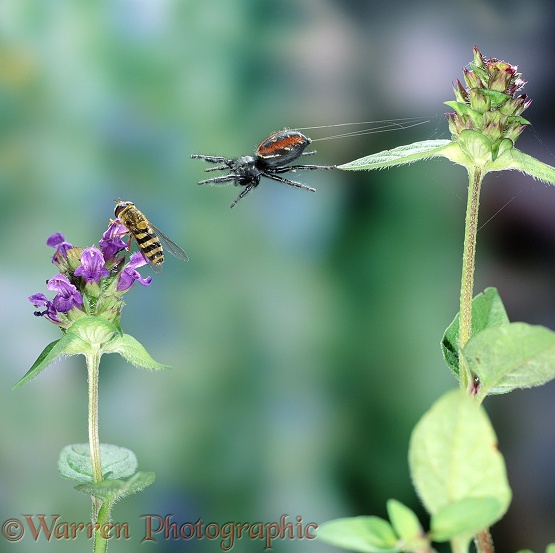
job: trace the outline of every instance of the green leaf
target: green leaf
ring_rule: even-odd
[[[106,479],[98,483],[88,483],[77,485],[75,489],[102,500],[103,502],[111,504],[127,496],[140,491],[154,482],[155,478],[154,472],[143,472],[139,471],[126,480]]]
[[[138,367],[150,370],[159,370],[170,369],[171,367],[158,363],[151,357],[143,346],[134,338],[126,333],[115,337],[104,349],[104,353],[118,353],[128,361]]]
[[[409,464],[414,485],[427,510],[434,515],[447,506],[469,498],[492,498],[499,502],[498,511],[493,519],[497,520],[506,512],[511,498],[511,491],[508,484],[504,460],[497,448],[497,439],[485,410],[477,404],[475,400],[460,390],[454,390],[442,396],[418,422],[411,436],[409,451]]]
[[[515,148],[506,151],[496,159],[494,163],[488,168],[490,171],[513,170],[517,170],[529,175],[543,182],[550,184],[555,184],[555,168],[542,162],[531,156],[522,152]]]
[[[371,170],[412,163],[416,161],[435,157],[443,155],[442,150],[451,144],[451,140],[440,139],[434,140],[424,141],[398,147],[391,150],[387,150],[361,158],[345,164],[337,166],[339,169],[350,170]]]
[[[53,342],[48,345],[39,356],[31,368],[18,382],[12,389],[16,389],[34,378],[49,365],[61,356],[75,355],[77,350],[86,350],[86,346],[78,336],[70,332],[66,332],[60,339]]]
[[[480,395],[508,393],[516,388],[527,388],[541,385],[555,378],[555,333],[545,327],[516,322],[486,329],[470,338],[462,352],[472,372],[480,378]]]
[[[474,298],[472,304],[472,322],[471,335],[474,335],[489,327],[498,326],[508,323],[509,321],[505,308],[496,288],[491,287],[484,290]],[[459,313],[450,325],[446,330],[441,343],[442,353],[447,364],[458,379],[459,372]]]
[[[471,536],[483,529],[488,527],[497,520],[500,508],[499,501],[490,497],[472,497],[449,504],[441,509],[431,517],[431,536],[433,541],[440,542],[448,541],[457,536],[466,535]]]
[[[360,516],[358,517],[336,519],[320,525],[317,531],[317,538],[331,544],[346,549],[363,553],[394,553],[401,551],[396,545],[398,540],[391,526],[386,520],[372,516]]]
[[[412,540],[422,534],[422,528],[416,514],[409,508],[400,502],[394,499],[387,500],[387,510],[390,521],[395,532],[400,538],[406,541]]]
[[[58,471],[62,477],[88,483],[93,482],[92,471],[92,467],[89,443],[83,444],[74,444],[66,446],[61,451],[58,462]],[[116,479],[129,477],[137,471],[138,463],[135,455],[131,450],[121,447],[109,444],[100,444],[100,454],[103,478],[107,478]]]
[[[117,327],[100,317],[82,317],[74,322],[60,339],[53,342],[48,345],[39,356],[31,368],[13,388],[14,390],[35,377],[43,370],[60,356],[83,355],[90,353],[92,348],[101,349],[104,345],[109,344],[112,339],[119,334]]]

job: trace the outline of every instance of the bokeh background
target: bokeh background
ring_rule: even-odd
[[[63,522],[88,522],[90,501],[57,475],[57,457],[64,444],[87,441],[86,374],[82,357],[61,360],[17,392],[10,389],[59,331],[34,313],[26,297],[41,290],[54,272],[46,237],[57,230],[76,246],[96,244],[112,215],[114,198],[130,199],[190,254],[188,265],[171,258],[149,288],[136,287],[127,295],[122,327],[144,344],[155,359],[174,368],[162,374],[137,370],[116,356],[105,356],[101,363],[100,440],[133,449],[143,470],[156,471],[156,484],[115,506],[114,521],[130,523],[131,539],[111,542],[110,551],[221,551],[217,540],[144,542],[144,514],[174,515],[173,522],[274,522],[285,514],[308,523],[361,514],[385,515],[385,501],[392,496],[413,507],[428,524],[410,483],[406,454],[411,429],[433,400],[456,384],[444,364],[438,343],[457,311],[466,187],[465,171],[442,159],[377,173],[311,172],[296,176],[317,189],[316,195],[267,181],[230,211],[229,205],[240,190],[233,187],[198,187],[206,164],[189,158],[192,153],[245,155],[274,130],[408,117],[426,117],[430,123],[406,130],[315,143],[318,153],[310,162],[336,164],[411,141],[448,137],[444,101],[453,99],[451,84],[471,58],[475,43],[485,55],[518,64],[534,102],[525,115],[534,123],[519,140],[519,148],[553,165],[554,5],[544,0],[382,2],[345,0],[97,0],[1,0],[0,5],[0,228],[3,241],[0,400],[0,522],[27,514],[59,515]],[[555,327],[555,190],[517,173],[489,175],[483,192],[476,289],[498,286],[511,319]],[[507,461],[514,497],[509,513],[492,531],[500,552],[528,546],[540,551],[555,538],[554,385],[489,399],[486,403]],[[87,551],[87,540],[35,542],[28,533],[14,544],[0,537],[0,552]],[[335,551],[317,540],[274,541],[275,552]],[[263,543],[243,539],[234,550],[262,551]],[[337,133],[337,128],[306,132],[314,139]]]

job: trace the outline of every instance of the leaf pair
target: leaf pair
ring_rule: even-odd
[[[101,500],[104,508],[109,511],[114,502],[143,489],[155,481],[155,476],[153,472],[138,472],[138,463],[135,454],[129,449],[109,444],[100,444],[100,454],[103,471],[103,480],[97,483],[93,483],[92,467],[89,444],[84,443],[65,446],[59,456],[58,465],[59,472],[62,477],[82,482],[74,488]]]
[[[517,388],[527,388],[541,385],[555,378],[555,332],[541,326],[536,326],[518,322],[510,323],[496,288],[489,288],[475,297],[472,304],[472,330],[471,337],[460,353],[458,341],[459,321],[458,315],[446,331],[442,341],[442,349],[445,361],[455,376],[459,376],[459,355],[463,356],[471,371],[478,377],[480,384],[478,399],[482,400],[486,395],[507,393]]]
[[[425,550],[427,541],[416,515],[413,511],[397,500],[391,499],[387,501],[387,510],[391,522],[375,516],[363,516],[339,519],[325,523],[318,528],[318,538],[331,544],[347,549],[364,553],[394,553],[402,550],[399,546],[401,541],[408,550]]]
[[[94,353],[98,355],[105,353],[118,353],[133,365],[150,370],[168,369],[169,367],[158,363],[151,357],[143,346],[133,337],[123,333],[112,323],[100,317],[83,317],[73,323],[60,339],[49,344],[39,356],[31,368],[18,382],[12,389],[18,388],[33,379],[49,365],[60,357],[81,354],[86,356]]]
[[[555,168],[548,165],[522,152],[514,147],[512,141],[507,139],[495,149],[487,137],[475,131],[467,129],[462,131],[457,141],[441,139],[422,141],[373,154],[339,166],[338,169],[351,170],[371,170],[403,165],[431,158],[444,157],[469,169],[476,166],[480,166],[484,174],[492,171],[517,170],[549,184],[555,184]]]

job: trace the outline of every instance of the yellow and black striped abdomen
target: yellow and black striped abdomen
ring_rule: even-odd
[[[144,215],[132,202],[117,200],[114,212],[116,217],[120,219],[123,224],[136,241],[144,257],[148,263],[156,272],[160,272],[164,259],[163,246],[170,253],[179,259],[184,261],[188,261],[188,257],[185,251],[153,225]]]
[[[149,222],[142,212],[136,208],[134,204],[130,202],[120,202],[116,205],[115,214],[122,222],[136,241],[140,250],[150,265],[154,268],[160,268],[164,261],[163,249],[159,238]]]
[[[137,226],[137,231],[134,236],[137,242],[139,247],[149,262],[159,265],[163,264],[164,258],[163,249],[159,239],[146,220],[140,222]]]
[[[125,225],[133,235],[141,251],[150,263],[154,263],[160,266],[163,262],[164,258],[162,246],[158,237],[146,218],[134,205],[134,209],[129,211],[129,224],[122,219]],[[132,232],[131,227],[134,229]]]

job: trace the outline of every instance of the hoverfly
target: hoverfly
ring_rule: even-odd
[[[184,261],[188,261],[188,257],[184,250],[176,244],[151,223],[135,205],[132,201],[128,201],[116,200],[116,206],[114,210],[115,217],[119,219],[127,229],[129,233],[136,241],[143,256],[155,272],[160,273],[164,259],[163,248],[176,257]]]

